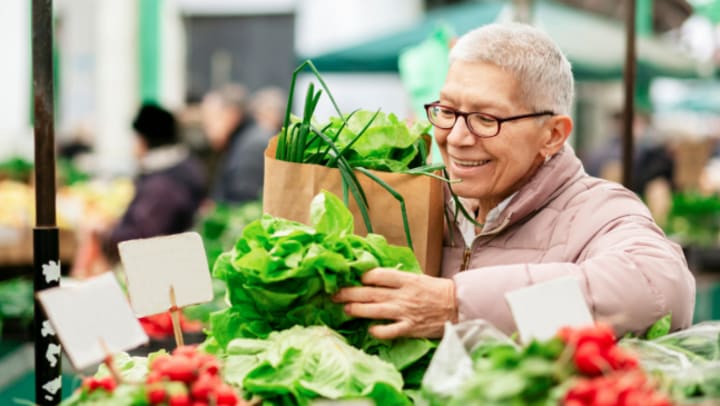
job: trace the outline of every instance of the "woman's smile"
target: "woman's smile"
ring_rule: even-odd
[[[493,161],[489,159],[480,160],[474,159],[461,159],[453,157],[450,157],[450,169],[452,174],[458,177],[476,175],[480,172],[485,172],[489,166]]]

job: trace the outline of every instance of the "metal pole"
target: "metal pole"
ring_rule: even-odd
[[[35,175],[36,226],[33,231],[34,257],[34,289],[35,293],[47,288],[59,286],[60,274],[58,229],[56,223],[55,199],[56,195],[55,172],[53,71],[52,48],[53,50],[52,0],[32,0],[32,51],[34,107]],[[61,348],[55,333],[36,298],[34,318],[35,362],[35,399],[37,404],[42,406],[59,404],[61,399]]]
[[[626,28],[626,56],[624,72],[624,97],[623,134],[623,164],[622,168],[623,174],[622,179],[624,187],[631,188],[633,184],[633,163],[634,143],[633,132],[634,110],[635,83],[636,73],[636,50],[635,46],[636,0],[626,0],[627,9]]]

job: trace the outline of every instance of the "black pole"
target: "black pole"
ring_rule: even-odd
[[[55,173],[53,70],[52,48],[53,44],[52,17],[52,0],[32,0],[32,50],[34,113],[36,226],[33,231],[34,257],[34,293],[48,288],[59,286],[60,276],[59,249],[58,231],[56,224],[55,200],[56,196]],[[35,370],[35,401],[39,406],[59,405],[61,398],[61,346],[40,305],[36,298],[34,310]]]
[[[634,143],[633,132],[634,110],[635,83],[636,73],[636,35],[635,31],[636,17],[636,0],[627,0],[626,43],[626,56],[624,72],[624,90],[623,141],[623,164],[622,169],[623,173],[622,177],[623,185],[628,188],[632,188],[633,180],[633,165]]]

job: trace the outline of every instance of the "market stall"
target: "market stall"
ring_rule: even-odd
[[[539,296],[569,299],[555,312],[547,312],[544,301],[524,300],[535,324],[515,319],[520,335],[511,337],[481,319],[445,325],[443,338],[380,339],[368,332],[384,323],[351,316],[336,296],[341,289],[363,285],[363,275],[376,268],[392,268],[400,274],[422,277],[423,270],[438,268],[442,222],[465,217],[473,229],[479,225],[451,189],[455,218],[450,219],[438,190],[454,181],[436,165],[428,165],[427,122],[409,124],[390,114],[362,110],[337,116],[322,124],[312,115],[321,93],[310,86],[301,118],[291,118],[288,105],[283,131],[266,152],[273,182],[288,174],[263,204],[266,214],[239,227],[234,238],[226,239],[210,219],[200,227],[221,244],[206,253],[199,244],[200,237],[194,233],[123,242],[120,251],[124,269],[118,278],[109,273],[68,286],[60,286],[58,235],[56,220],[52,125],[51,87],[42,47],[38,45],[36,96],[37,119],[35,270],[35,341],[36,403],[57,405],[61,397],[60,340],[83,382],[62,405],[263,405],[363,400],[380,405],[461,404],[665,405],[717,401],[720,395],[716,384],[720,331],[715,323],[702,324],[671,334],[673,315],[664,315],[645,331],[620,338],[604,323],[594,323],[579,283],[573,279],[555,295]],[[184,345],[181,314],[185,307],[217,298],[210,275],[223,287],[224,301],[209,314],[200,345]],[[148,329],[136,317],[158,316],[175,337],[164,348],[145,356],[126,353],[147,342]],[[49,23],[47,3],[36,1],[34,27],[46,42]],[[311,169],[310,185],[290,175]],[[443,110],[455,119],[461,112]],[[541,282],[531,288],[552,289]],[[465,166],[487,165],[486,159]],[[626,111],[633,112],[631,96]],[[464,254],[463,271],[470,255]],[[228,221],[219,213],[221,226]]]

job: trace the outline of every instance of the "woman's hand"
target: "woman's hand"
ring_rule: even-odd
[[[380,339],[393,339],[399,337],[415,337],[438,338],[443,334],[445,321],[457,322],[457,307],[454,282],[450,279],[434,277],[384,268],[377,268],[362,274],[362,281],[365,286],[341,289],[333,298],[336,302],[345,303],[345,313],[354,317],[393,321],[392,323],[372,326],[369,333]]]

